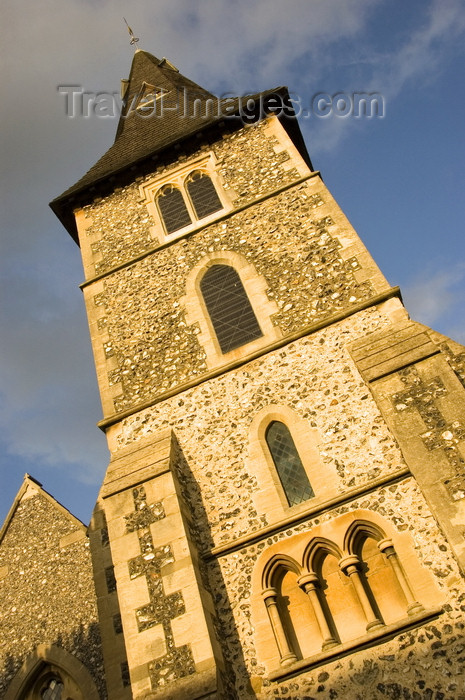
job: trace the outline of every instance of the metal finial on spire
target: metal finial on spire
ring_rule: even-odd
[[[131,38],[130,45],[134,46],[135,48],[136,49],[137,49],[137,45],[136,47],[137,42],[139,42],[139,38],[135,37],[135,36],[131,28],[125,18],[123,17],[124,20],[127,26],[129,34]]]

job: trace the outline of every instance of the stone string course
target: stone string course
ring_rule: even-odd
[[[0,596],[2,603],[0,622],[0,697],[27,657],[39,644],[48,643],[61,647],[81,661],[93,677],[102,699],[106,698],[93,576],[87,537],[61,548],[60,539],[78,530],[77,526],[40,493],[21,501],[9,525],[0,549],[0,567],[8,565],[8,575],[0,581]]]
[[[197,523],[208,522],[208,528],[201,539],[200,546],[203,550],[257,530],[267,524],[266,514],[256,512],[252,497],[260,488],[255,475],[247,463],[250,424],[257,412],[271,403],[288,406],[308,422],[309,428],[317,428],[321,439],[319,448],[321,460],[338,478],[338,493],[404,467],[403,459],[374,402],[344,346],[358,335],[383,328],[389,320],[374,309],[369,309],[341,322],[259,358],[231,372],[199,385],[122,421],[117,437],[119,446],[131,444],[141,438],[167,428],[173,429],[179,441],[187,466],[180,475]]]
[[[114,411],[126,410],[196,378],[207,371],[206,353],[198,340],[199,326],[187,325],[181,300],[186,294],[185,281],[190,271],[206,254],[230,250],[242,256],[268,282],[267,295],[280,309],[271,320],[285,336],[351,307],[386,289],[387,284],[369,260],[363,247],[317,176],[260,202],[256,200],[294,182],[300,177],[285,151],[274,136],[267,135],[264,123],[240,131],[204,148],[205,153],[213,151],[217,160],[216,170],[234,208],[231,216],[157,250],[141,260],[106,276],[88,303],[98,306],[98,334],[92,341],[103,348],[107,364],[108,383],[114,388]],[[93,253],[94,267],[88,267],[87,274],[107,272],[158,246],[150,233],[150,227],[156,225],[140,197],[139,185],[151,178],[138,181],[85,208],[90,225],[87,232]],[[165,175],[184,161],[182,157],[178,162],[156,172]],[[234,209],[245,204],[253,205],[234,213]]]
[[[200,329],[195,325],[187,326],[180,300],[185,294],[185,280],[190,270],[209,252],[226,250],[238,252],[268,281],[268,297],[276,302],[280,310],[272,320],[287,335],[366,299],[374,293],[369,282],[359,283],[354,276],[354,261],[343,260],[339,254],[339,242],[331,233],[334,228],[331,218],[313,219],[312,205],[308,201],[307,185],[301,186],[231,217],[228,221],[212,225],[200,236],[183,239],[130,267],[117,272],[105,280],[104,291],[94,297],[95,304],[103,307],[105,322],[100,321],[106,336],[105,353],[118,367],[108,373],[110,384],[120,384],[123,392],[115,401],[115,409],[119,411],[173,388],[207,371],[205,353],[197,338]],[[289,199],[293,200],[301,214],[289,216]],[[291,285],[288,279],[293,269]],[[292,237],[292,250],[288,244]]]
[[[182,155],[175,162],[159,166],[154,172],[132,184],[119,189],[113,194],[85,207],[84,212],[93,219],[87,233],[92,240],[97,236],[92,245],[95,274],[100,274],[129,261],[153,248],[155,243],[149,228],[155,224],[141,200],[139,186],[159,175],[163,177],[184,164],[188,157]],[[279,144],[275,136],[265,136],[266,122],[262,122],[233,133],[225,135],[224,139],[205,145],[196,151],[196,158],[213,152],[217,163],[216,169],[222,181],[223,188],[236,206],[242,206],[279,187],[293,182],[298,176],[295,170],[281,167],[289,160],[289,155],[285,150],[277,154],[274,149]]]
[[[210,567],[211,580],[217,594],[217,606],[221,609],[222,633],[228,640],[226,652],[236,674],[236,689],[240,698],[245,697],[250,675],[260,700],[279,698],[294,700],[332,699],[359,700],[392,698],[465,700],[465,598],[462,581],[457,565],[422,496],[413,479],[407,479],[355,500],[348,505],[325,512],[318,516],[220,559],[221,572],[213,563]],[[254,622],[250,613],[251,581],[255,564],[260,554],[270,545],[299,533],[310,532],[312,527],[331,522],[332,518],[357,509],[373,510],[392,522],[399,532],[409,532],[413,538],[416,556],[425,568],[432,573],[435,583],[447,598],[443,613],[434,621],[402,633],[395,639],[337,660],[279,683],[267,680],[267,672],[260,663],[255,650]],[[237,643],[236,628],[241,640],[241,646]]]

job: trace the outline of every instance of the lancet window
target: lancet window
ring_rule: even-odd
[[[266,429],[265,438],[289,506],[294,506],[307,500],[315,495],[288,427],[282,421],[272,421]]]
[[[212,325],[222,353],[224,354],[262,336],[263,334],[238,272],[232,266],[221,264],[215,264],[207,269],[200,283],[200,289]]]

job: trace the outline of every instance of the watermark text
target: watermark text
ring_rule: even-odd
[[[306,99],[294,93],[271,92],[253,96],[248,95],[237,97],[227,92],[219,97],[209,96],[204,93],[196,93],[185,88],[172,91],[158,89],[131,96],[125,100],[116,92],[90,92],[78,85],[60,85],[57,90],[64,100],[64,109],[67,117],[129,118],[133,114],[145,119],[157,117],[161,118],[171,113],[183,119],[238,118],[245,123],[251,123],[269,114],[291,118],[327,118],[331,116],[341,118],[383,118],[385,114],[385,99],[379,92],[356,92],[352,93],[340,92],[333,94],[319,92]]]

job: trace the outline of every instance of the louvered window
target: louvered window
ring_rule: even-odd
[[[217,264],[209,268],[201,280],[200,287],[212,324],[220,346],[222,353],[226,353],[262,336],[262,332],[241,280],[236,270],[228,265]]]
[[[186,188],[192,203],[197,218],[201,219],[223,208],[222,204],[215,189],[213,182],[207,174],[200,171],[195,171],[189,175],[186,181]]]
[[[289,505],[294,506],[315,496],[292,437],[289,430],[285,424],[279,421],[272,421],[267,429],[265,436],[269,449]]]
[[[180,190],[172,185],[167,185],[160,190],[157,196],[157,202],[162,219],[167,233],[172,233],[190,224],[191,218],[188,211],[182,194]]]

